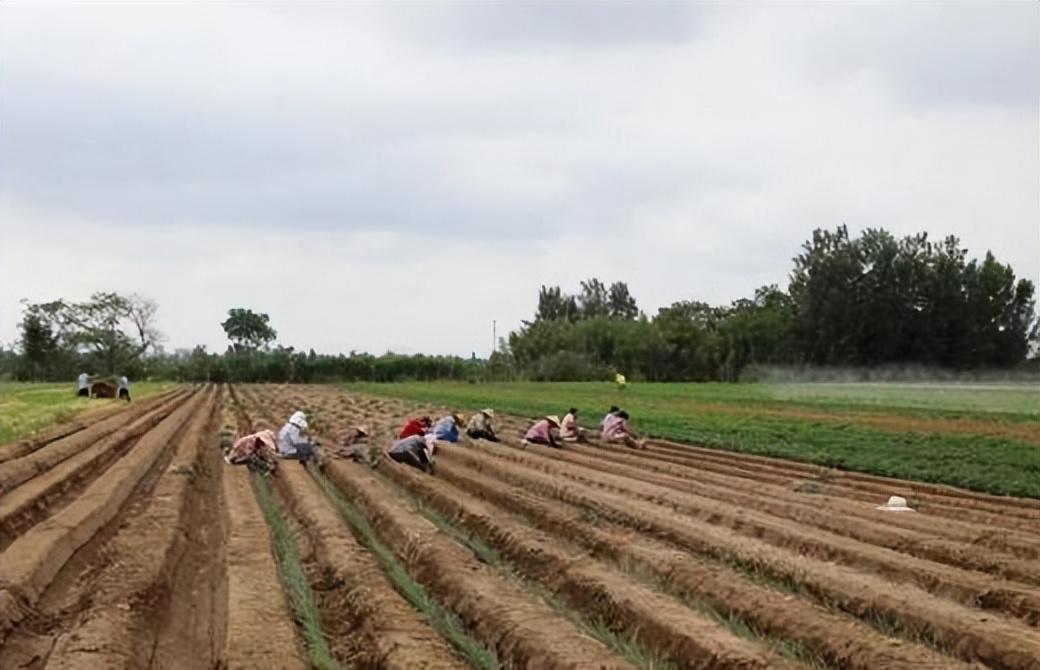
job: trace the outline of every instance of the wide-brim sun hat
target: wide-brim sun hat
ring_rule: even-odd
[[[482,413],[486,415],[490,418],[494,418],[495,414],[493,409],[489,408],[486,408],[481,410]]]
[[[876,507],[877,510],[882,511],[902,512],[914,510],[907,505],[906,499],[900,496],[891,496],[887,502],[883,505]]]
[[[301,429],[306,429],[308,426],[307,419],[305,413],[301,411],[297,411],[290,417],[289,422],[294,425]]]
[[[553,415],[549,415],[544,418],[558,427],[560,426],[560,420],[558,416]]]
[[[370,435],[369,429],[364,425],[360,425],[356,427],[356,432],[362,435],[366,436]]]

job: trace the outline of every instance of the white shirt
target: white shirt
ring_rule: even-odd
[[[88,375],[85,373],[83,373],[78,376],[78,389],[84,389],[88,388]]]
[[[287,422],[279,432],[278,437],[278,451],[284,456],[293,455],[297,452],[296,444],[303,441],[300,428],[294,424]]]

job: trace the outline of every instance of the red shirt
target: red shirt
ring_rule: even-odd
[[[417,419],[409,419],[403,426],[399,435],[399,439],[403,439],[414,435],[421,436],[425,434],[426,430],[423,424]]]

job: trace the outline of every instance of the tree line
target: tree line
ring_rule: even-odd
[[[934,242],[924,233],[897,238],[883,229],[868,229],[855,238],[844,225],[832,230],[816,230],[794,259],[788,290],[768,285],[725,307],[694,300],[677,301],[649,316],[639,310],[625,282],[606,284],[595,278],[581,283],[578,293],[569,295],[557,287],[541,286],[534,318],[509,336],[492,358],[491,367],[495,375],[546,380],[607,379],[616,370],[647,381],[733,381],[771,366],[840,367],[915,366],[956,370],[1007,369],[1022,364],[1037,340],[1034,287],[988,253],[983,260],[969,259],[956,236]]]
[[[955,236],[933,243],[925,233],[898,238],[881,229],[870,229],[853,238],[844,225],[833,230],[816,230],[794,259],[787,290],[770,285],[724,307],[693,300],[678,301],[650,316],[641,311],[625,282],[605,283],[595,278],[582,282],[578,293],[567,293],[557,286],[540,288],[534,317],[501,341],[489,360],[442,356],[355,353],[330,355],[275,345],[277,334],[267,314],[233,307],[221,325],[230,342],[224,353],[209,352],[202,346],[167,354],[162,349],[155,302],[137,294],[96,293],[84,302],[24,303],[19,347],[0,351],[0,379],[67,380],[81,372],[184,381],[285,382],[518,379],[549,380],[608,380],[615,371],[650,381],[731,381],[754,376],[756,370],[775,366],[836,367],[919,366],[951,370],[1008,369],[1021,365],[1037,342],[1035,286],[987,253],[983,260],[970,259]]]

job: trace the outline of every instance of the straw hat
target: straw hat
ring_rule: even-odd
[[[560,426],[560,420],[557,416],[553,415],[549,415],[545,417],[548,421],[558,427]]]
[[[892,511],[896,512],[915,511],[908,507],[906,499],[899,496],[891,496],[886,504],[877,507],[876,509],[882,511]]]
[[[358,425],[355,429],[357,433],[367,437],[367,436],[371,436],[369,430],[366,426],[362,425]]]
[[[494,418],[495,414],[493,409],[489,408],[486,408],[480,411],[486,415],[490,418]]]

